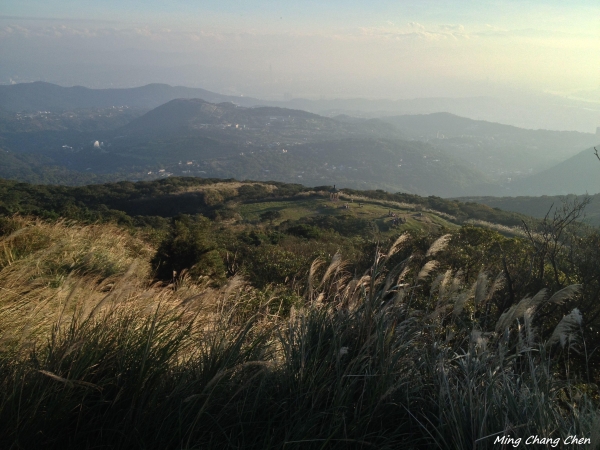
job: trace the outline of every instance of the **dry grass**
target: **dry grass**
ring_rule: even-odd
[[[294,307],[289,315],[280,313],[281,295],[277,290],[258,292],[236,276],[218,290],[183,276],[172,286],[152,284],[149,263],[153,248],[113,226],[85,226],[64,222],[52,224],[21,219],[20,229],[0,241],[5,254],[0,273],[0,444],[4,448],[140,448],[149,449],[216,448],[337,448],[492,449],[494,433],[564,437],[575,434],[589,436],[600,421],[598,410],[578,383],[564,376],[564,353],[553,350],[577,342],[581,317],[576,310],[561,322],[550,342],[538,342],[532,323],[536,304],[561,302],[578,290],[574,286],[549,297],[543,292],[518,304],[502,321],[498,329],[481,329],[473,317],[485,309],[502,280],[492,282],[482,273],[472,285],[464,285],[460,271],[437,273],[437,264],[426,255],[414,255],[393,268],[387,266],[391,256],[408,243],[407,235],[396,240],[388,251],[379,251],[370,270],[355,278],[345,271],[346,264],[339,254],[328,265],[319,260],[312,266],[303,303]],[[442,252],[446,237],[434,244],[428,255]],[[426,291],[421,280],[432,277],[432,288]]]
[[[212,190],[224,192],[228,194],[228,196],[238,196],[238,189],[243,186],[256,186],[258,185],[264,187],[269,193],[274,191],[276,188],[276,186],[268,184],[259,183],[251,182],[240,182],[237,181],[233,182],[219,182],[211,184],[197,186],[193,186],[187,187],[183,189],[178,193],[201,192]]]

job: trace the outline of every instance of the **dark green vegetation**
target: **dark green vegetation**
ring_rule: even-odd
[[[390,211],[422,217],[430,214],[421,212],[425,208],[449,223],[461,224],[469,220],[477,220],[508,226],[519,226],[524,216],[491,208],[480,204],[400,193],[393,194],[381,190],[371,191],[341,190],[342,198],[338,203],[328,202],[331,185],[311,188],[300,185],[275,182],[238,182],[234,180],[209,179],[186,177],[172,177],[167,179],[143,182],[123,182],[78,187],[43,185],[35,185],[0,179],[0,213],[7,215],[15,214],[32,215],[49,218],[64,217],[88,222],[118,220],[122,218],[122,224],[131,224],[137,220],[142,221],[157,217],[168,218],[183,214],[202,214],[209,218],[224,221],[231,219],[253,221],[281,221],[287,218],[297,219],[320,212],[326,212],[324,217],[349,215],[358,217],[363,216],[370,220],[385,217],[378,225],[382,226],[392,219],[386,215]],[[350,209],[344,209],[340,207],[349,201]],[[270,216],[274,211],[279,212],[279,216]]]
[[[9,216],[14,214],[31,215],[54,220],[61,217],[90,223],[101,222],[114,222],[132,229],[142,229],[156,242],[167,237],[155,259],[158,279],[169,280],[193,266],[192,261],[206,263],[205,269],[199,266],[191,273],[212,275],[215,280],[222,280],[226,274],[243,273],[251,278],[256,286],[262,287],[272,283],[287,283],[305,275],[315,257],[326,257],[343,249],[343,253],[356,261],[357,269],[363,270],[370,257],[373,239],[385,239],[402,231],[428,232],[454,228],[473,220],[508,226],[519,225],[523,217],[517,214],[498,211],[486,206],[407,194],[392,194],[381,191],[361,191],[343,190],[341,200],[336,203],[328,201],[331,187],[309,188],[295,184],[224,181],[215,179],[173,178],[148,182],[127,182],[79,187],[32,185],[10,181],[0,181],[0,213]],[[212,225],[197,216],[199,213],[213,221]],[[196,217],[192,222],[181,214]],[[216,256],[217,252],[224,261],[224,266]],[[505,229],[509,234],[516,231]]]

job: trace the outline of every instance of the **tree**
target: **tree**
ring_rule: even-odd
[[[565,286],[561,280],[559,266],[559,256],[568,246],[571,226],[583,216],[584,210],[591,200],[589,196],[584,196],[581,200],[576,197],[571,200],[565,198],[560,207],[551,206],[543,219],[534,226],[523,221],[523,228],[534,251],[532,258],[532,268],[537,263],[537,278],[540,288],[544,285],[545,266],[548,262],[552,269],[555,288],[561,288]]]
[[[261,213],[260,216],[261,221],[268,221],[272,225],[273,221],[281,217],[281,212],[277,210],[268,210],[268,211]]]

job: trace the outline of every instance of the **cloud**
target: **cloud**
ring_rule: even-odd
[[[437,41],[467,39],[471,36],[465,30],[464,25],[440,25],[436,28],[428,27],[417,22],[409,22],[403,27],[396,26],[382,27],[364,27],[360,28],[360,37],[366,38],[386,40],[390,41],[397,40],[402,40]]]

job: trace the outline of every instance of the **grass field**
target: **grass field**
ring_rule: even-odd
[[[383,236],[387,237],[408,230],[422,230],[427,232],[436,231],[442,228],[449,229],[455,229],[459,227],[442,216],[431,211],[416,211],[413,205],[402,205],[373,200],[366,200],[354,201],[344,198],[335,203],[324,197],[322,198],[292,199],[284,201],[265,201],[239,204],[234,207],[245,221],[258,222],[261,214],[270,211],[277,211],[281,213],[281,217],[272,222],[276,224],[289,220],[297,220],[304,217],[320,215],[343,216],[348,216],[366,219],[374,222]],[[389,216],[390,211],[405,222],[392,227],[393,218]],[[343,205],[348,205],[348,209],[344,208]]]

